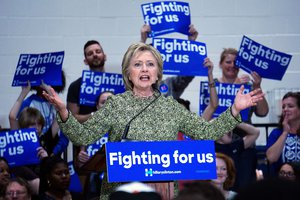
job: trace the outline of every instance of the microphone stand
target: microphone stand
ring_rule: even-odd
[[[106,171],[106,159],[105,144],[104,144],[101,149],[96,152],[80,169],[81,171],[86,173],[95,172],[101,172]],[[123,133],[121,142],[126,141],[130,141],[130,139],[127,139],[127,135],[130,127],[131,122],[137,117],[144,111],[152,104],[161,96],[161,92],[155,87],[157,85],[153,84],[152,86],[154,90],[158,92],[159,93],[158,97],[157,95],[153,101],[152,101],[143,109],[136,115],[127,123]]]
[[[128,132],[129,131],[131,122],[143,112],[151,105],[161,96],[161,92],[157,89],[156,84],[152,84],[152,88],[159,93],[159,95],[155,97],[156,98],[152,101],[144,108],[129,121],[126,125],[123,133],[121,138],[121,142],[129,141],[131,140],[127,138]]]

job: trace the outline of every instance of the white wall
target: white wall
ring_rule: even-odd
[[[67,86],[80,75],[82,70],[87,68],[83,62],[83,44],[90,39],[95,39],[100,41],[108,57],[106,68],[106,72],[121,73],[120,65],[123,54],[131,42],[139,40],[139,32],[143,22],[140,5],[152,1],[140,0],[91,0],[87,1],[77,0],[24,0],[20,1],[14,0],[0,0],[0,92],[1,96],[0,125],[8,128],[8,114],[20,91],[20,88],[10,87],[20,53],[41,53],[65,50],[65,58],[63,67],[67,75]],[[208,50],[208,56],[215,62],[215,78],[221,75],[218,65],[219,55],[224,47],[233,47],[238,49],[243,34],[271,48],[294,55],[290,65],[282,81],[263,80],[262,84],[264,91],[268,94],[276,88],[299,88],[300,66],[300,28],[299,24],[300,18],[300,1],[296,0],[254,0],[250,1],[242,0],[191,0],[186,2],[190,3],[192,22],[200,32],[197,40],[206,43]],[[198,112],[199,83],[201,79],[205,81],[205,77],[196,77],[186,90],[182,97],[191,101],[191,111]],[[253,119],[255,123],[269,122],[269,117]],[[66,97],[67,89],[62,96]]]

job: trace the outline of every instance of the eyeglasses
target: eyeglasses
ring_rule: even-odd
[[[295,176],[296,175],[292,172],[290,172],[280,171],[279,174],[281,176],[289,177],[290,178]]]
[[[8,191],[10,192],[6,192],[6,196],[8,197],[8,196],[12,197],[17,196],[22,196],[27,194],[27,192],[25,191]]]

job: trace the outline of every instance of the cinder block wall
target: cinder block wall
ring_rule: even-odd
[[[0,0],[0,64],[1,68],[0,79],[1,106],[0,113],[0,126],[9,128],[8,117],[9,111],[19,94],[20,88],[10,87],[20,53],[40,53],[65,50],[64,68],[67,76],[67,87],[74,80],[80,76],[83,69],[88,69],[83,62],[83,45],[87,40],[95,39],[100,41],[107,55],[106,72],[121,73],[120,67],[123,54],[131,42],[139,41],[140,35],[140,29],[143,23],[140,4],[152,1],[136,0],[91,0],[87,1],[75,0],[47,0],[43,1],[33,0],[14,1],[10,0]],[[282,81],[269,80],[265,79],[262,83],[263,89],[268,96],[273,89],[284,88],[299,88],[300,66],[300,14],[299,10],[300,0],[268,0],[264,1],[258,0],[249,1],[241,0],[189,0],[191,10],[192,22],[200,32],[197,40],[206,43],[209,56],[215,64],[214,74],[216,78],[221,76],[218,64],[221,51],[225,47],[239,48],[242,36],[246,35],[260,43],[280,51],[294,55],[290,65]],[[198,113],[199,84],[201,80],[206,80],[206,77],[196,77],[181,97],[191,100],[191,110]],[[270,123],[270,116],[263,118],[254,118],[253,121],[257,123]],[[271,109],[278,105],[270,100]],[[65,100],[67,90],[61,95]],[[172,37],[183,37],[173,33]]]

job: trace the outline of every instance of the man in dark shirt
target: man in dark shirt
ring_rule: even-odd
[[[89,69],[96,72],[105,72],[105,68],[104,67],[106,59],[106,55],[104,52],[102,47],[99,42],[94,40],[89,40],[84,46],[84,57],[85,55],[84,63],[89,66]],[[88,115],[86,116],[86,120],[87,119],[91,113],[97,110],[96,105],[95,107],[80,105],[79,102],[79,98],[81,82],[81,77],[80,77],[69,86],[67,97],[67,106],[70,111],[74,114]]]
[[[81,77],[71,83],[68,89],[67,100],[67,107],[78,120],[78,121],[83,122],[87,120],[97,109],[96,107],[81,105],[79,103],[79,99],[81,83],[82,78]],[[104,52],[102,47],[98,41],[94,40],[91,40],[86,42],[84,46],[84,63],[89,66],[89,70],[97,72],[106,72],[104,67],[106,59],[106,55]],[[89,180],[90,176],[88,174],[81,172],[80,168],[83,164],[89,160],[89,157],[86,151],[84,146],[77,146],[73,145],[73,160],[75,169],[79,176],[82,184],[84,193],[86,194],[85,198],[91,198],[94,196],[99,197],[101,182],[97,190],[99,191],[91,191],[89,185]]]

